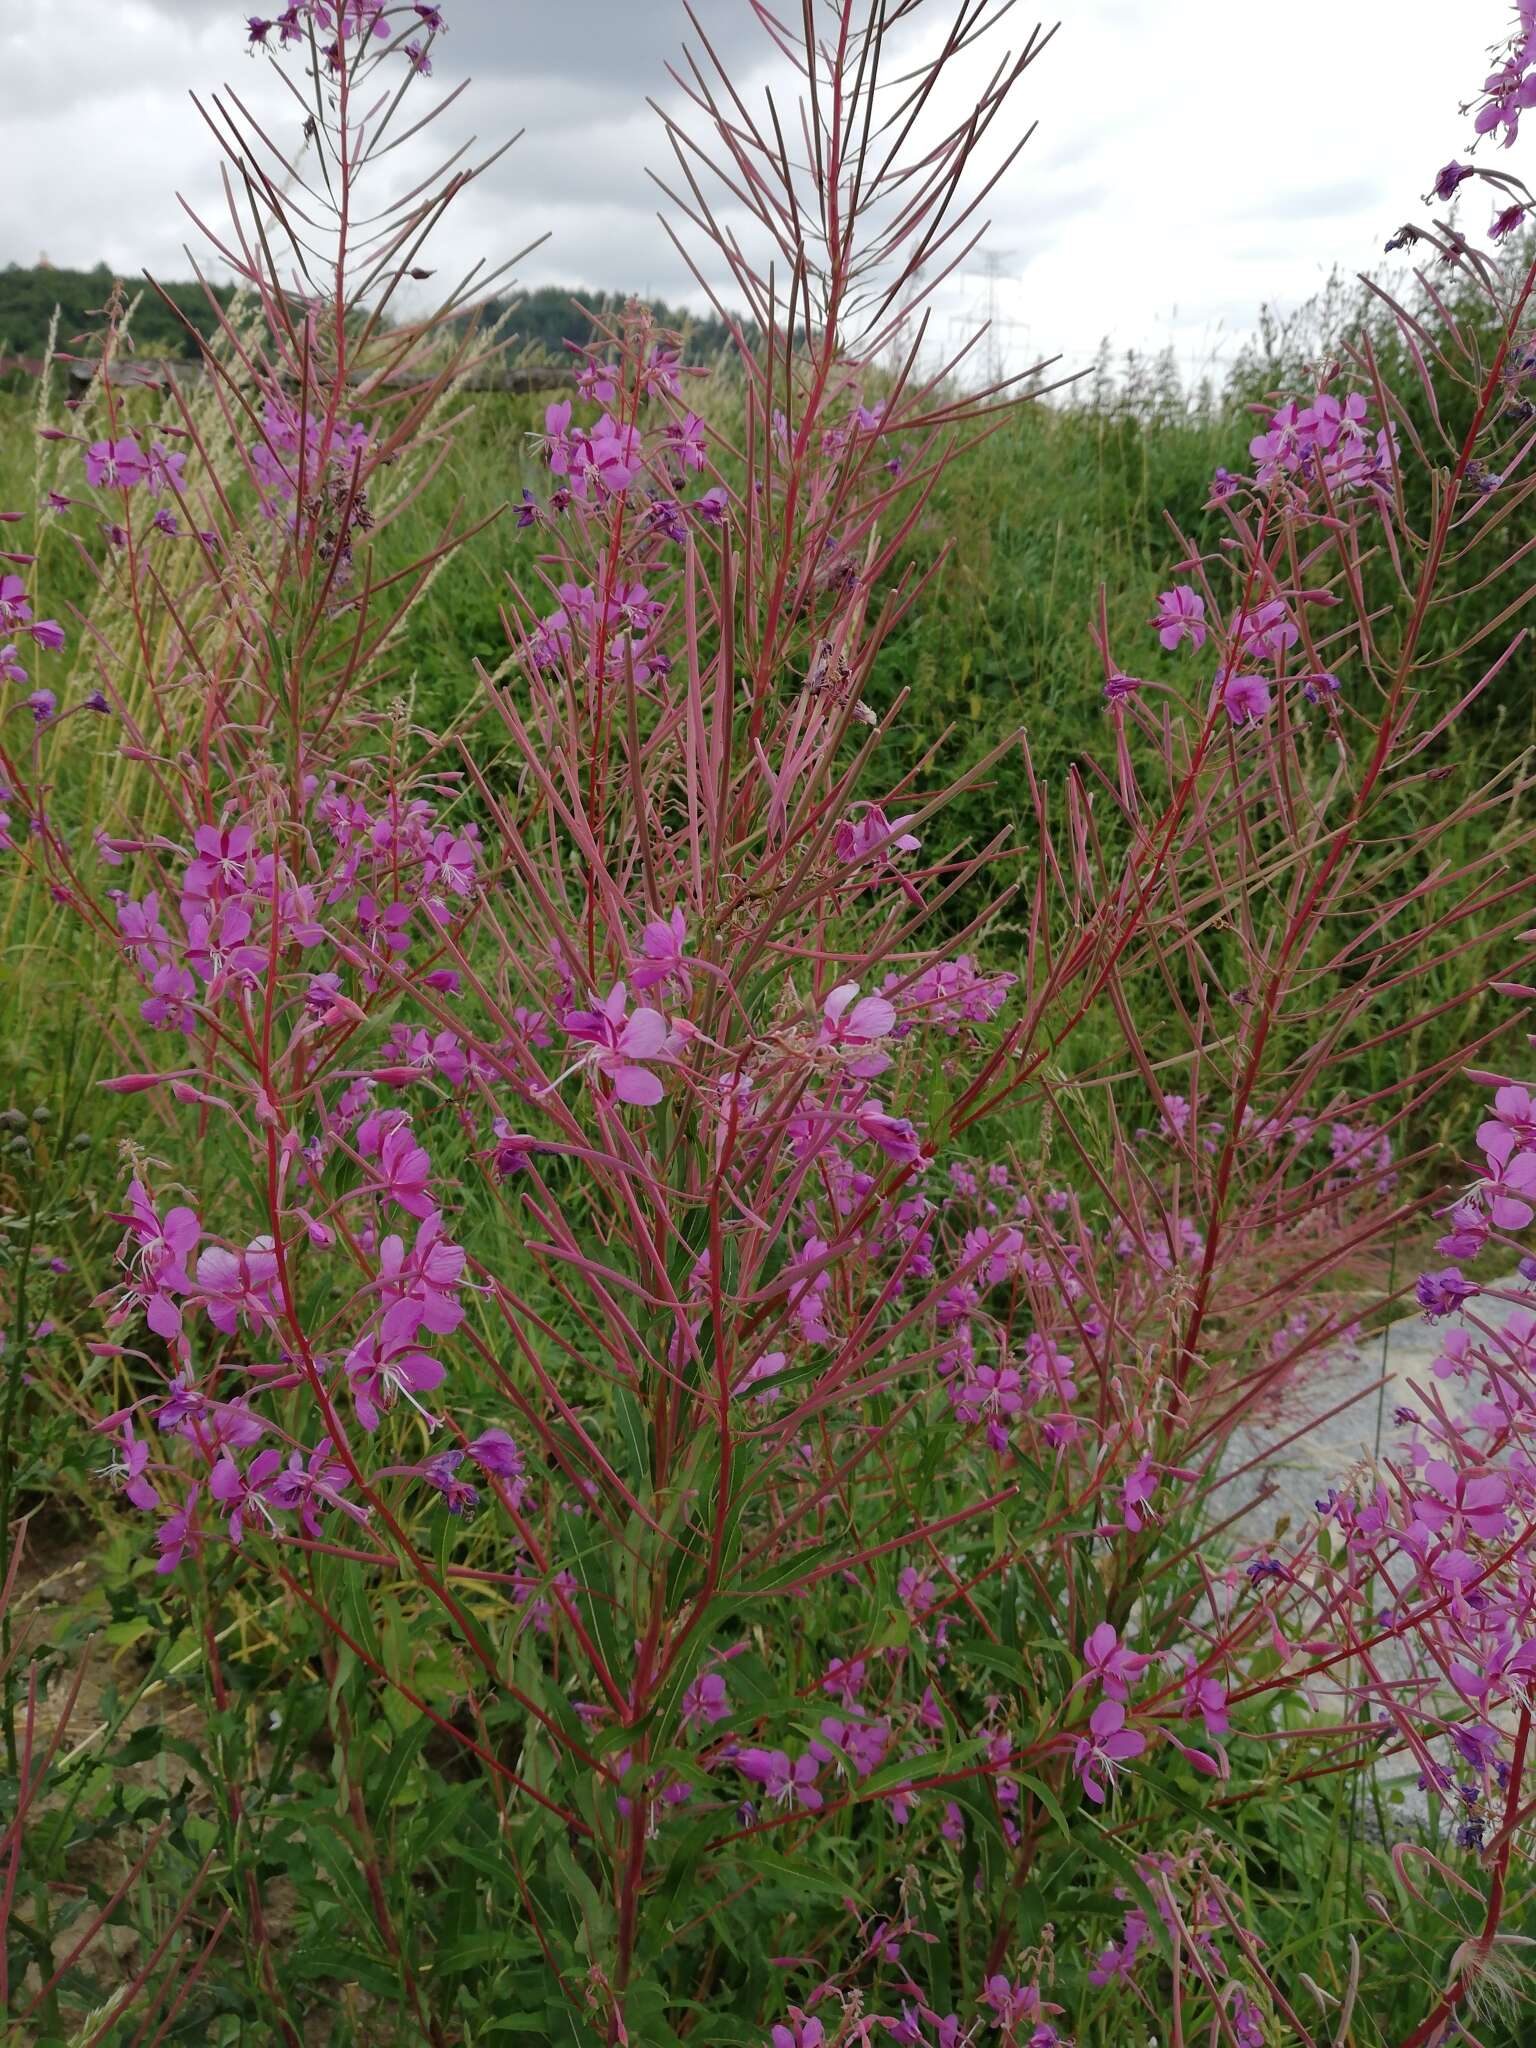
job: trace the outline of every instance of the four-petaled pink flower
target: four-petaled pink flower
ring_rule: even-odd
[[[1120,1643],[1115,1629],[1109,1622],[1102,1622],[1092,1630],[1084,1644],[1084,1657],[1087,1668],[1083,1683],[1097,1680],[1107,1698],[1125,1702],[1128,1697],[1128,1688],[1152,1660],[1148,1655],[1131,1651]]]
[[[718,1672],[705,1672],[694,1680],[684,1692],[680,1718],[682,1727],[687,1730],[695,1725],[712,1726],[731,1715],[731,1706],[725,1681]]]
[[[1445,1545],[1434,1555],[1431,1567],[1437,1578],[1457,1585],[1475,1576],[1481,1567],[1465,1546],[1471,1538],[1490,1543],[1508,1536],[1510,1525],[1504,1507],[1509,1494],[1505,1480],[1496,1473],[1472,1474],[1457,1471],[1445,1460],[1432,1460],[1424,1467],[1423,1476],[1427,1491],[1415,1498],[1404,1539],[1410,1548],[1423,1553],[1431,1536]]]
[[[172,1295],[189,1293],[192,1284],[185,1265],[203,1233],[196,1212],[184,1206],[173,1207],[161,1220],[142,1182],[135,1178],[129,1185],[128,1233],[118,1251],[134,1277],[133,1295],[142,1303],[149,1328],[168,1341],[178,1336],[182,1326],[182,1312]],[[129,1252],[130,1241],[137,1240],[136,1248]]]
[[[113,440],[99,440],[86,449],[84,458],[87,480],[94,487],[131,489],[148,477],[150,465],[137,441],[130,435]]]
[[[358,1418],[366,1431],[378,1428],[382,1412],[392,1406],[397,1396],[404,1398],[432,1428],[438,1420],[422,1408],[416,1396],[436,1390],[446,1376],[442,1363],[421,1350],[415,1341],[418,1324],[416,1305],[405,1300],[386,1311],[377,1327],[365,1332],[346,1357],[345,1368]]]
[[[439,1335],[453,1332],[463,1320],[465,1311],[457,1296],[466,1260],[464,1248],[446,1239],[441,1214],[434,1210],[421,1221],[414,1246],[407,1252],[402,1238],[391,1233],[379,1245],[380,1290],[386,1308],[401,1300],[413,1303],[419,1326]]]
[[[1089,1736],[1076,1739],[1074,1765],[1088,1799],[1102,1805],[1106,1799],[1105,1779],[1112,1781],[1121,1764],[1141,1754],[1146,1749],[1146,1738],[1137,1731],[1126,1726],[1126,1708],[1118,1699],[1106,1699],[1101,1701],[1089,1718]]]
[[[231,1542],[237,1546],[242,1543],[246,1525],[253,1513],[271,1525],[271,1513],[265,1490],[279,1477],[283,1463],[281,1450],[269,1449],[258,1454],[243,1475],[227,1450],[217,1461],[209,1477],[209,1494],[224,1510]]]
[[[852,1056],[847,1061],[848,1071],[862,1078],[870,1078],[886,1070],[891,1064],[889,1055],[877,1049],[878,1041],[888,1036],[895,1026],[896,1014],[892,1003],[883,996],[858,996],[858,983],[841,983],[826,997],[816,1043]]]
[[[608,1077],[618,1100],[639,1106],[653,1106],[662,1100],[664,1091],[661,1079],[643,1064],[663,1055],[668,1036],[667,1022],[660,1012],[645,1006],[628,1012],[626,985],[618,981],[598,1008],[568,1012],[563,1022],[567,1036],[591,1047],[578,1064],[589,1065]]]
[[[820,1767],[814,1755],[806,1753],[793,1760],[783,1750],[752,1747],[741,1750],[735,1758],[737,1770],[763,1787],[769,1798],[777,1803],[800,1806],[815,1812],[823,1805],[823,1797],[815,1782]]]
[[[1232,725],[1241,726],[1263,718],[1271,708],[1271,690],[1264,678],[1254,674],[1228,676],[1221,688],[1221,700]]]
[[[1173,650],[1187,637],[1197,652],[1208,636],[1204,599],[1190,584],[1180,584],[1159,594],[1157,611],[1151,623],[1158,632],[1163,648]]]
[[[278,1278],[278,1265],[272,1238],[261,1235],[243,1250],[214,1245],[205,1248],[197,1258],[194,1290],[215,1326],[227,1335],[234,1335],[243,1316],[253,1328],[274,1322],[278,1313],[274,1293]]]
[[[384,1134],[378,1149],[377,1181],[374,1189],[409,1214],[423,1220],[437,1213],[429,1188],[430,1160],[425,1150],[417,1143],[409,1122],[403,1117]]]

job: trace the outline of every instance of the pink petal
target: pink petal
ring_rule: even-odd
[[[614,1090],[618,1099],[636,1106],[653,1107],[663,1099],[664,1089],[658,1076],[643,1067],[629,1066],[620,1069],[614,1079]]]
[[[667,1038],[667,1026],[665,1018],[655,1010],[647,1007],[634,1010],[619,1034],[617,1049],[626,1059],[641,1060],[653,1058],[662,1050]]]
[[[896,1016],[893,1005],[884,997],[871,996],[863,998],[854,1005],[846,1027],[850,1035],[865,1040],[880,1038],[890,1033],[894,1027]]]

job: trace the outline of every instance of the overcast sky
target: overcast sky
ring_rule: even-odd
[[[1106,336],[1116,350],[1174,345],[1186,375],[1228,359],[1266,302],[1289,308],[1310,295],[1336,265],[1348,272],[1379,264],[1383,240],[1421,205],[1432,171],[1468,139],[1456,106],[1482,82],[1485,46],[1502,34],[1508,8],[1494,0],[1060,0],[1060,33],[1019,89],[1018,118],[1040,128],[992,205],[995,282],[977,265],[945,294],[934,328],[943,341],[991,301],[1012,362],[1057,351],[1078,368]],[[6,83],[6,176],[0,182],[0,259],[184,275],[190,230],[172,195],[218,215],[217,154],[186,96],[231,81],[248,104],[293,127],[291,103],[242,51],[244,6],[194,0],[15,0],[0,9],[0,75]],[[521,269],[522,282],[629,289],[675,300],[697,296],[658,223],[646,167],[666,161],[647,94],[665,95],[664,63],[687,31],[677,0],[442,0],[451,31],[436,43],[433,88],[475,79],[442,128],[491,140],[522,127],[526,137],[444,228],[436,253],[445,272],[482,253],[497,261],[547,229],[552,239]],[[768,50],[744,0],[695,0],[709,34],[753,78]],[[1036,17],[1021,5],[998,32],[998,48],[1020,41]]]

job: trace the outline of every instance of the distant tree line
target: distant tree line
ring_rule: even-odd
[[[580,291],[558,286],[546,286],[517,293],[494,309],[507,314],[507,328],[516,348],[559,353],[568,341],[584,346],[590,339],[594,328],[588,315],[615,317],[628,302],[628,295],[610,291]],[[731,345],[730,331],[716,315],[701,316],[654,299],[646,302],[659,323],[686,335],[686,354],[693,360],[709,360]]]
[[[45,351],[55,308],[60,312],[56,346],[68,352],[89,352],[90,340],[104,325],[103,309],[117,275],[104,263],[86,271],[44,265],[23,267],[13,263],[0,268],[0,354],[37,357]],[[160,286],[174,304],[176,312],[141,278],[123,278],[128,295],[140,297],[131,328],[139,352],[151,356],[194,357],[198,350],[185,321],[205,336],[213,331],[216,320],[202,285],[186,282]],[[227,288],[216,288],[221,303],[227,304],[231,294]]]
[[[102,311],[116,276],[104,263],[85,270],[11,264],[0,268],[0,355],[36,357],[43,355],[56,306],[60,311],[56,346],[70,352],[89,352],[90,337],[104,325]],[[599,316],[619,312],[627,296],[611,291],[574,292],[559,286],[546,286],[491,304],[489,316],[506,315],[506,329],[515,350],[559,354],[567,341],[584,344],[591,338],[592,323],[578,305]],[[194,283],[160,283],[157,291],[140,279],[124,278],[127,292],[141,294],[131,329],[139,354],[187,359],[198,354],[192,331],[209,337],[217,324],[203,287]],[[716,316],[701,317],[654,300],[650,304],[660,323],[685,332],[689,357],[708,361],[729,345],[728,329]],[[215,287],[220,303],[227,305],[232,295],[229,287]],[[185,321],[164,302],[170,299]]]

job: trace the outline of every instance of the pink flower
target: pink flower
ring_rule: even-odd
[[[681,1726],[686,1730],[695,1725],[712,1726],[731,1715],[731,1706],[725,1680],[716,1672],[705,1672],[694,1680],[684,1692],[682,1703]]]
[[[841,981],[821,1005],[821,1027],[817,1033],[817,1044],[829,1044],[833,1047],[867,1047],[879,1038],[888,1038],[895,1025],[895,1009],[883,995],[858,995],[857,981]],[[881,1055],[881,1065],[867,1070],[881,1074],[892,1062]]]
[[[1203,1721],[1208,1736],[1214,1739],[1227,1732],[1230,1728],[1225,1689],[1213,1678],[1192,1673],[1185,1688],[1183,1718],[1189,1720],[1199,1716]]]
[[[85,452],[84,462],[88,482],[94,487],[130,489],[143,481],[149,475],[149,464],[136,440],[129,435],[113,441],[101,440],[90,445]]]
[[[1096,1679],[1107,1698],[1122,1701],[1127,1699],[1129,1686],[1152,1660],[1147,1654],[1132,1652],[1120,1643],[1115,1628],[1106,1621],[1095,1627],[1084,1643],[1084,1656],[1087,1669],[1083,1683]]]
[[[770,2039],[773,2048],[823,2048],[826,2038],[822,2023],[816,2019],[807,2017],[799,2007],[791,2006],[789,2024],[776,2024],[771,2028]]]
[[[1145,681],[1115,669],[1110,673],[1103,686],[1103,694],[1107,703],[1113,704],[1118,703],[1134,695],[1146,686]]]
[[[169,1341],[179,1335],[182,1324],[181,1309],[170,1296],[190,1292],[192,1284],[185,1263],[203,1233],[196,1213],[188,1207],[171,1208],[162,1222],[140,1180],[130,1181],[128,1231],[118,1248],[118,1257],[133,1276],[133,1297],[141,1301],[150,1329]]]
[[[247,1520],[253,1512],[270,1525],[271,1513],[265,1490],[279,1477],[283,1460],[280,1450],[270,1449],[253,1458],[247,1473],[242,1474],[227,1450],[215,1464],[209,1478],[209,1494],[226,1512],[230,1540],[237,1546],[241,1544]]]
[[[227,892],[244,887],[254,836],[253,828],[242,824],[224,828],[202,824],[194,833],[195,853],[186,870],[184,887],[186,896],[197,902],[219,901]]]
[[[633,979],[638,989],[647,990],[670,981],[676,983],[686,1001],[691,992],[691,983],[684,951],[687,941],[687,922],[682,906],[675,906],[667,920],[651,920],[645,925],[642,940],[643,960],[634,968]]]
[[[1243,611],[1234,622],[1234,634],[1242,653],[1251,658],[1275,661],[1299,640],[1299,629],[1290,618],[1284,601],[1272,598],[1251,611]]]
[[[808,1752],[793,1760],[782,1750],[768,1750],[754,1747],[741,1750],[735,1758],[736,1767],[746,1776],[763,1787],[766,1795],[776,1803],[800,1806],[813,1811],[822,1807],[823,1797],[815,1783],[820,1768],[815,1757]]]
[[[665,430],[670,452],[679,462],[683,470],[701,471],[705,465],[705,424],[691,410],[686,412],[683,422],[671,422]]]
[[[1532,1221],[1536,1199],[1536,1151],[1518,1150],[1517,1134],[1506,1126],[1480,1127],[1480,1139],[1491,1171],[1481,1186],[1488,1199],[1489,1215],[1494,1228],[1507,1231],[1523,1231]],[[1486,1139],[1481,1136],[1485,1130],[1490,1132]]]
[[[1095,1709],[1089,1720],[1089,1735],[1077,1738],[1074,1755],[1074,1766],[1088,1798],[1097,1804],[1104,1804],[1106,1793],[1102,1777],[1112,1782],[1120,1765],[1142,1753],[1146,1746],[1145,1736],[1126,1726],[1126,1709],[1117,1699],[1104,1699]]]
[[[732,1391],[740,1396],[762,1381],[773,1381],[784,1371],[787,1361],[784,1351],[775,1350],[760,1355],[741,1375]],[[758,1406],[769,1406],[777,1401],[781,1390],[775,1385],[768,1385],[755,1396]]]
[[[1232,725],[1241,726],[1266,716],[1272,706],[1269,686],[1261,676],[1249,674],[1229,676],[1221,688],[1221,699]]]
[[[859,1106],[855,1119],[860,1134],[898,1164],[916,1164],[922,1159],[922,1145],[915,1127],[908,1119],[890,1116],[883,1108],[879,1100],[872,1098]]]
[[[1480,1669],[1459,1660],[1452,1661],[1449,1667],[1449,1676],[1463,1696],[1475,1701],[1483,1711],[1487,1711],[1491,1695],[1518,1687],[1527,1688],[1536,1676],[1536,1638],[1517,1644],[1506,1640],[1496,1644]]]
[[[878,846],[882,862],[889,862],[896,854],[917,851],[921,840],[903,829],[910,821],[910,816],[889,821],[880,805],[869,804],[860,819],[840,822],[835,835],[834,846],[838,859],[850,864],[864,860]]]
[[[155,1488],[145,1475],[149,1454],[149,1444],[135,1436],[131,1418],[124,1418],[117,1433],[118,1453],[104,1471],[103,1476],[123,1492],[127,1499],[142,1510],[152,1510],[159,1505]]]
[[[1141,1511],[1156,1493],[1157,1481],[1151,1459],[1143,1456],[1121,1484],[1122,1514],[1125,1528],[1134,1534],[1140,1532],[1146,1524]]]
[[[429,1190],[430,1160],[425,1150],[417,1143],[409,1122],[403,1115],[383,1136],[378,1148],[377,1179],[371,1190],[394,1203],[406,1213],[423,1220],[436,1214],[436,1205]]]
[[[158,1530],[156,1539],[160,1554],[156,1567],[157,1572],[163,1575],[174,1571],[184,1558],[199,1555],[202,1547],[202,1534],[197,1521],[197,1511],[200,1489],[193,1485],[181,1508],[171,1512]]]
[[[466,1448],[468,1457],[490,1476],[501,1481],[504,1498],[514,1510],[521,1508],[527,1493],[527,1482],[523,1454],[514,1439],[502,1429],[490,1428],[469,1442]]]
[[[993,2028],[1007,2029],[1009,2040],[1021,2048],[1055,2048],[1060,2036],[1044,2017],[1047,2012],[1060,2012],[1060,2007],[1044,2003],[1037,1986],[1022,1981],[1015,1983],[1001,1973],[990,1975],[977,2002],[991,2011]],[[1021,2023],[1035,2022],[1027,2037],[1020,2031]]]
[[[1158,632],[1163,648],[1173,650],[1187,637],[1197,652],[1208,635],[1203,597],[1189,584],[1181,584],[1159,594],[1157,612],[1151,623]]]
[[[438,1420],[423,1409],[415,1396],[435,1390],[442,1383],[446,1372],[441,1362],[421,1351],[415,1342],[417,1319],[415,1304],[400,1301],[385,1313],[376,1329],[365,1332],[346,1357],[345,1368],[358,1418],[365,1430],[372,1431],[378,1427],[382,1412],[392,1406],[397,1396],[405,1398],[432,1428]]]
[[[822,1681],[822,1691],[831,1697],[839,1699],[844,1706],[851,1707],[855,1705],[866,1680],[866,1664],[863,1658],[848,1660],[836,1657],[831,1663]]]
[[[1428,197],[1447,203],[1466,179],[1473,175],[1473,167],[1451,159],[1438,173]]]
[[[785,1274],[790,1280],[787,1303],[789,1311],[798,1324],[802,1340],[814,1343],[830,1343],[834,1340],[826,1321],[827,1298],[832,1286],[832,1271],[823,1263],[829,1248],[825,1240],[811,1234],[805,1239],[798,1258],[788,1263]],[[798,1274],[805,1274],[803,1279],[794,1278]],[[819,1266],[819,1270],[809,1271],[814,1266]]]
[[[242,1316],[255,1328],[275,1321],[277,1313],[274,1292],[277,1283],[278,1266],[271,1236],[259,1236],[243,1251],[215,1245],[203,1249],[197,1260],[194,1293],[201,1299],[211,1321],[227,1335],[235,1335]]]
[[[1465,1260],[1478,1256],[1487,1241],[1490,1227],[1489,1220],[1474,1198],[1464,1198],[1453,1204],[1449,1212],[1451,1228],[1434,1242],[1436,1250],[1449,1258]]]
[[[391,1233],[379,1245],[379,1282],[382,1301],[387,1308],[406,1300],[415,1306],[419,1327],[440,1335],[451,1333],[462,1322],[465,1311],[458,1297],[466,1256],[464,1248],[445,1239],[441,1214],[434,1210],[421,1221],[414,1245],[408,1254],[401,1238]]]
[[[1505,1480],[1495,1473],[1475,1474],[1459,1473],[1444,1460],[1432,1460],[1424,1467],[1423,1478],[1428,1491],[1414,1499],[1407,1538],[1411,1540],[1417,1532],[1444,1538],[1448,1544],[1459,1549],[1470,1538],[1493,1542],[1508,1535],[1510,1526],[1504,1507],[1509,1494]],[[1459,1571],[1446,1571],[1443,1561],[1435,1568],[1444,1576],[1467,1576]]]
[[[567,1035],[592,1047],[579,1063],[589,1065],[608,1077],[618,1100],[639,1106],[653,1106],[664,1099],[661,1079],[641,1064],[659,1058],[669,1037],[665,1018],[658,1011],[644,1006],[628,1013],[625,983],[617,982],[598,1008],[568,1012],[563,1024]]]
[[[1478,1126],[1477,1143],[1486,1151],[1504,1134],[1512,1135],[1523,1148],[1536,1147],[1536,1100],[1525,1086],[1506,1084],[1496,1089],[1493,1116]]]
[[[18,629],[30,630],[29,623],[33,615],[22,578],[14,573],[8,572],[0,575],[0,630],[8,632]]]
[[[454,895],[464,896],[473,893],[477,852],[474,841],[466,835],[454,835],[445,831],[435,835],[430,859],[426,865],[427,879],[432,883],[441,885]]]
[[[163,440],[157,438],[152,444],[146,463],[146,471],[152,487],[157,491],[169,491],[179,494],[186,488],[183,472],[186,460],[186,453],[168,450]]]
[[[1437,1272],[1419,1274],[1415,1286],[1416,1297],[1427,1319],[1434,1320],[1443,1315],[1454,1313],[1465,1300],[1479,1293],[1477,1285],[1469,1281],[1453,1266]]]
[[[265,1496],[274,1508],[298,1513],[301,1527],[310,1538],[319,1539],[322,1533],[321,1514],[328,1508],[337,1508],[359,1523],[367,1522],[368,1509],[341,1497],[351,1482],[345,1467],[336,1459],[330,1438],[322,1437],[306,1458],[299,1450],[291,1451],[286,1469],[276,1475],[265,1488]]]
[[[909,1615],[916,1618],[926,1614],[936,1602],[937,1594],[933,1581],[918,1571],[915,1567],[908,1565],[901,1571],[897,1585],[898,1597]]]

